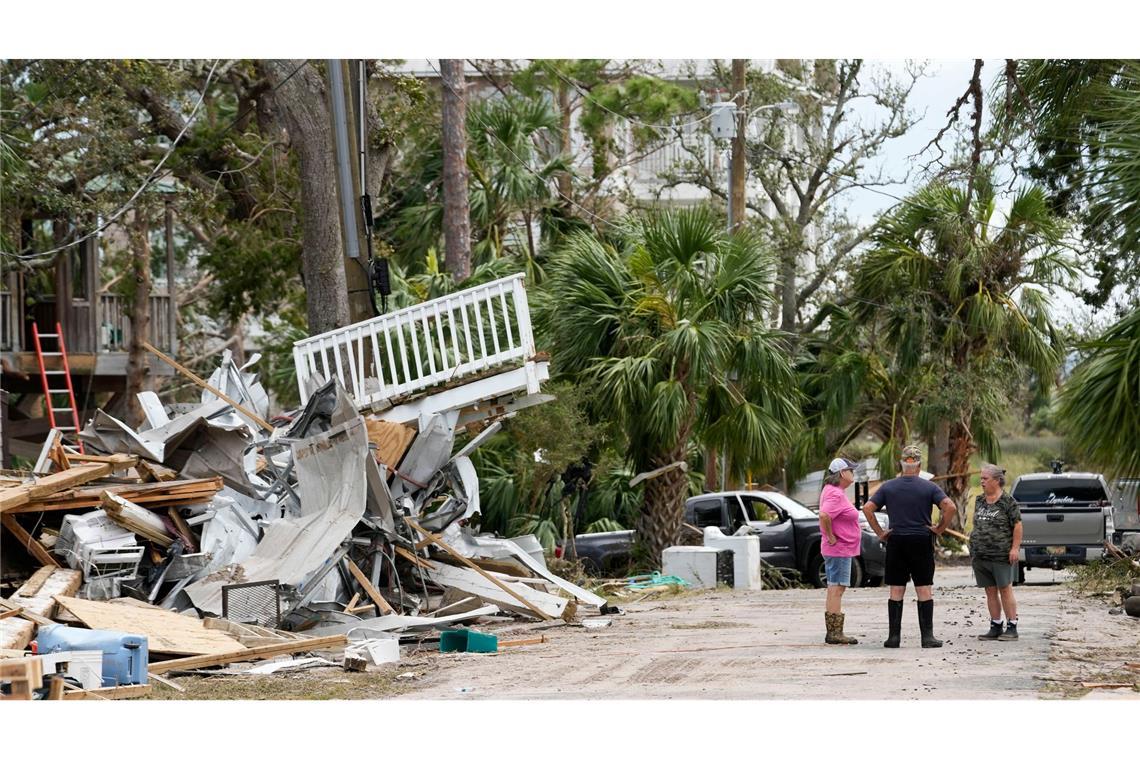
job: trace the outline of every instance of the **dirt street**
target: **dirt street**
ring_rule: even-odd
[[[610,626],[596,629],[553,624],[518,626],[499,639],[547,635],[545,644],[482,654],[433,655],[427,658],[414,687],[400,699],[701,698],[732,699],[1028,699],[1082,696],[1091,692],[1081,682],[1140,682],[1140,674],[1123,667],[1123,662],[1140,660],[1140,620],[1109,614],[1105,601],[1079,599],[1063,586],[1051,584],[1052,571],[1035,571],[1017,593],[1022,632],[1019,642],[978,641],[975,636],[988,628],[983,593],[973,586],[969,567],[941,567],[936,578],[935,632],[946,644],[940,649],[921,649],[913,591],[908,589],[901,649],[886,650],[886,588],[849,589],[844,601],[848,634],[860,638],[858,646],[824,646],[823,590],[695,593],[629,604]],[[1115,696],[1140,697],[1136,688],[1110,692]],[[1094,697],[1102,698],[1109,690],[1093,689]],[[401,669],[414,670],[418,667],[406,661]]]

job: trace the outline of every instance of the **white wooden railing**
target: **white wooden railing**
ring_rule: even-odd
[[[302,404],[308,400],[309,379],[318,376],[327,380],[334,377],[362,408],[491,369],[534,357],[535,349],[523,274],[518,274],[295,342],[294,357]]]

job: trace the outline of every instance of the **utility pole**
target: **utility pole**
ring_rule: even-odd
[[[373,316],[374,308],[369,287],[369,274],[367,265],[366,234],[359,208],[361,177],[356,160],[359,154],[356,135],[349,125],[354,110],[353,97],[345,83],[349,81],[347,60],[333,59],[326,62],[336,168],[338,205],[340,210],[342,237],[345,252],[344,261],[350,322],[365,321]]]
[[[466,84],[464,70],[464,59],[439,59],[442,88],[442,121],[444,228],[445,268],[457,283],[465,279],[471,274],[471,250],[468,187],[466,116]]]
[[[731,152],[729,176],[729,203],[728,224],[730,232],[745,222],[745,194],[747,179],[745,133],[746,135],[746,79],[747,59],[732,59],[732,88],[735,104],[736,131],[731,140]]]

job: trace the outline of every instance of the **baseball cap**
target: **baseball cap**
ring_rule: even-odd
[[[919,447],[912,445],[902,448],[901,460],[912,459],[921,463],[921,452]]]
[[[828,469],[829,473],[837,473],[843,470],[854,469],[855,465],[853,461],[841,457],[837,457],[830,462]]]

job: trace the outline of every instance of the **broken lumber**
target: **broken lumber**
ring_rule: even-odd
[[[161,519],[119,495],[106,490],[101,495],[103,509],[114,522],[145,539],[165,548],[172,544],[174,539],[169,535]]]
[[[150,673],[163,673],[169,671],[196,668],[269,658],[284,654],[339,648],[347,644],[347,637],[343,634],[311,638],[303,640],[247,649],[227,654],[184,657],[151,664],[148,669]]]
[[[145,484],[124,484],[63,491],[43,499],[35,500],[8,510],[9,514],[101,507],[101,496],[105,491],[118,495],[139,506],[150,507],[182,506],[210,501],[216,493],[223,488],[223,480],[220,477]]]
[[[500,648],[504,647],[525,646],[547,643],[547,639],[544,635],[537,638],[520,639],[505,641],[499,641],[498,645]]]
[[[118,686],[87,690],[78,689],[66,690],[62,698],[66,700],[108,699],[113,700],[135,698],[149,695],[154,687],[149,684]]]
[[[148,637],[148,648],[151,653],[186,655],[213,655],[247,651],[246,647],[223,632],[207,628],[200,619],[153,606],[112,603],[57,596],[57,602],[90,628],[118,630]]]
[[[56,594],[75,594],[83,583],[83,575],[81,571],[68,568],[51,568],[45,579],[42,570],[38,571],[8,600],[0,600],[0,609],[20,611],[14,616],[0,621],[0,649],[24,650],[34,637],[36,626],[55,624],[51,617],[55,614],[57,605],[52,597]]]
[[[252,648],[295,641],[302,641],[312,638],[308,635],[276,629],[245,623],[239,623],[223,618],[205,618],[202,622],[206,628],[222,631],[236,639],[244,646]]]
[[[350,559],[345,558],[346,563],[350,572],[360,585],[362,589],[376,605],[377,609],[381,610],[386,614],[395,614],[395,609],[382,597],[378,591],[355,563]]]
[[[21,526],[12,514],[1,514],[0,522],[29,554],[41,564],[47,566],[61,567],[59,561],[37,540]]]
[[[30,483],[0,491],[0,512],[6,512],[33,501],[111,474],[113,465],[105,463],[92,463],[77,466],[66,470],[39,478]]]
[[[441,538],[423,528],[410,518],[404,515],[404,520],[409,526],[418,531],[428,539],[500,589],[514,599],[522,604],[525,609],[537,615],[542,620],[555,619],[516,591],[511,589],[507,584],[492,576],[444,542]],[[488,601],[498,604],[498,600],[492,599]]]

